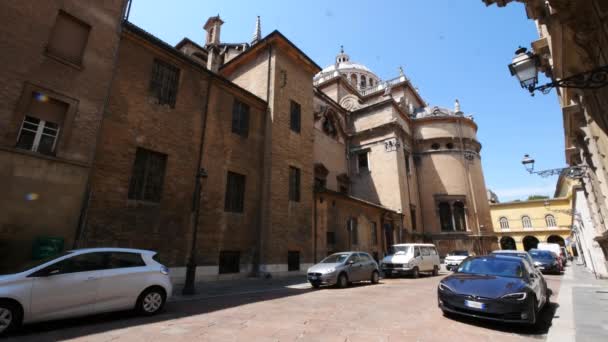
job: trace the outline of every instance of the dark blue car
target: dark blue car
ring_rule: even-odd
[[[497,255],[470,257],[462,262],[455,273],[441,280],[438,287],[438,304],[445,315],[450,313],[486,319],[506,322],[535,324],[538,313],[548,301],[548,294],[546,282],[527,261],[521,258]]]

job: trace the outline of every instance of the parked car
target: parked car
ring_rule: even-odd
[[[560,262],[561,266],[565,268],[567,261],[567,256],[562,249],[562,248],[559,244],[555,243],[544,243],[542,242],[537,245],[536,249],[543,250],[547,250],[553,252],[558,255]]]
[[[566,247],[560,247],[561,251],[562,251],[562,255],[564,255],[567,260],[571,261],[573,260],[573,256],[569,253]]]
[[[497,250],[490,253],[493,255],[498,255],[516,257],[526,260],[533,268],[534,272],[535,270],[539,276],[543,278],[542,273],[538,268],[534,267],[534,261],[528,252],[524,251],[510,250]]]
[[[528,251],[533,260],[533,265],[540,271],[544,273],[555,273],[560,274],[562,270],[562,267],[559,260],[557,255],[553,252],[546,250],[532,249]]]
[[[318,288],[322,285],[337,285],[342,288],[347,287],[349,283],[363,281],[370,281],[374,284],[378,283],[380,275],[378,265],[372,257],[368,253],[362,252],[342,252],[330,255],[317,264],[308,269],[307,274],[307,278],[313,287]]]
[[[438,286],[438,306],[447,315],[451,313],[485,319],[508,322],[535,324],[539,312],[548,301],[548,290],[544,278],[538,276],[531,265],[522,258],[498,255],[471,257],[462,262],[455,273],[441,280]]]
[[[397,244],[392,246],[389,254],[382,260],[381,267],[385,277],[396,276],[406,274],[410,275],[414,278],[418,278],[420,272],[430,272],[434,275],[438,275],[440,267],[440,257],[434,244],[423,244],[409,243],[407,244]]]
[[[46,260],[37,261],[15,270],[12,274],[0,275],[0,334],[25,323],[38,322],[119,310],[134,309],[144,315],[153,315],[161,310],[173,290],[168,274],[168,269],[157,261],[156,252],[143,250],[114,248],[92,248],[68,251]]]
[[[450,271],[456,270],[459,264],[469,256],[474,256],[475,254],[471,252],[464,250],[454,250],[456,251],[449,252],[444,260],[445,265],[447,270]]]

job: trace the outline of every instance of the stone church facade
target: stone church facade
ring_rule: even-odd
[[[173,47],[127,21],[117,20],[112,27],[96,27],[94,22],[85,22],[99,32],[115,36],[115,61],[106,65],[112,76],[107,88],[96,90],[107,95],[94,113],[100,124],[84,131],[90,138],[79,145],[92,153],[90,164],[83,164],[70,206],[57,205],[55,214],[65,218],[60,226],[41,231],[36,216],[46,208],[14,201],[0,208],[5,213],[0,231],[0,243],[26,250],[37,233],[66,239],[66,247],[117,246],[159,250],[161,260],[172,267],[177,282],[184,274],[196,227],[195,255],[198,279],[219,279],[267,273],[276,275],[300,272],[329,253],[344,250],[364,250],[380,259],[394,243],[420,241],[437,243],[442,255],[453,249],[471,249],[480,253],[496,248],[480,160],[481,144],[476,140],[477,124],[457,107],[453,110],[427,105],[404,74],[386,82],[362,65],[354,62],[342,51],[328,68],[323,69],[277,30],[262,38],[259,17],[252,42],[226,43],[221,41],[222,18],[211,16],[204,26],[207,36],[203,45],[186,38]],[[18,122],[22,111],[16,104],[0,113],[15,122],[7,132],[3,154],[24,155],[38,163],[60,162],[69,140],[60,133],[49,157],[31,149],[26,155],[15,143],[23,133]],[[33,189],[13,181],[29,179],[44,184],[46,176],[20,162],[20,175],[4,177],[16,198]],[[39,203],[52,203],[53,194],[67,189],[40,186],[50,193],[40,192]],[[41,79],[38,91],[54,98],[54,83]],[[79,18],[78,12],[66,5],[58,11]],[[69,126],[74,117],[66,116],[59,126]],[[116,19],[123,4],[117,1]],[[28,85],[29,76],[18,81]],[[24,236],[21,226],[31,228]],[[18,222],[9,221],[21,212]],[[73,99],[82,100],[76,92]]]

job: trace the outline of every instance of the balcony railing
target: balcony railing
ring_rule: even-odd
[[[363,89],[359,89],[359,87],[355,87],[362,96],[365,96],[374,93],[382,91],[397,84],[407,81],[407,78],[404,76],[400,76],[386,81],[380,82],[370,87]],[[337,71],[331,71],[329,72],[320,73],[313,81],[313,85],[317,86],[336,77],[342,77],[345,81],[350,82],[346,77],[342,75]]]

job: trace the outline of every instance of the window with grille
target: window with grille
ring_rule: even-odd
[[[219,274],[235,273],[239,273],[240,269],[240,251],[220,251],[219,260]]]
[[[72,63],[79,65],[82,63],[82,58],[87,42],[91,28],[91,26],[63,11],[59,11],[48,43],[46,51],[51,55],[58,57]]]
[[[416,206],[414,205],[410,205],[410,214],[412,226],[412,230],[415,231],[417,230],[417,223]]]
[[[522,219],[522,226],[525,228],[532,228],[531,220],[529,216],[523,216]]]
[[[299,271],[300,269],[300,252],[298,251],[288,251],[288,271]]]
[[[552,215],[546,215],[545,219],[547,227],[557,227],[555,217]]]
[[[249,115],[250,109],[248,105],[240,101],[235,99],[233,104],[232,117],[232,132],[247,138],[249,129]]]
[[[244,196],[245,190],[246,176],[238,173],[228,171],[227,175],[227,179],[225,201],[225,211],[230,212],[243,212],[244,208]]]
[[[499,222],[501,229],[509,229],[509,225],[508,220],[506,217],[501,217],[499,220]]]
[[[358,245],[359,240],[358,237],[358,223],[356,218],[352,218],[347,221],[347,228],[350,232],[351,241],[352,245]]]
[[[300,169],[293,167],[289,166],[289,200],[297,202],[301,201],[300,200]]]
[[[160,60],[154,60],[151,80],[150,85],[150,94],[155,97],[160,105],[164,105],[166,104],[173,108],[175,107],[180,70],[176,67]]]
[[[167,159],[167,155],[162,153],[156,152],[141,148],[137,148],[128,194],[129,199],[153,202],[160,202],[162,192]]]
[[[300,104],[292,100],[290,104],[290,129],[295,132],[300,133],[301,125],[301,108]]]

